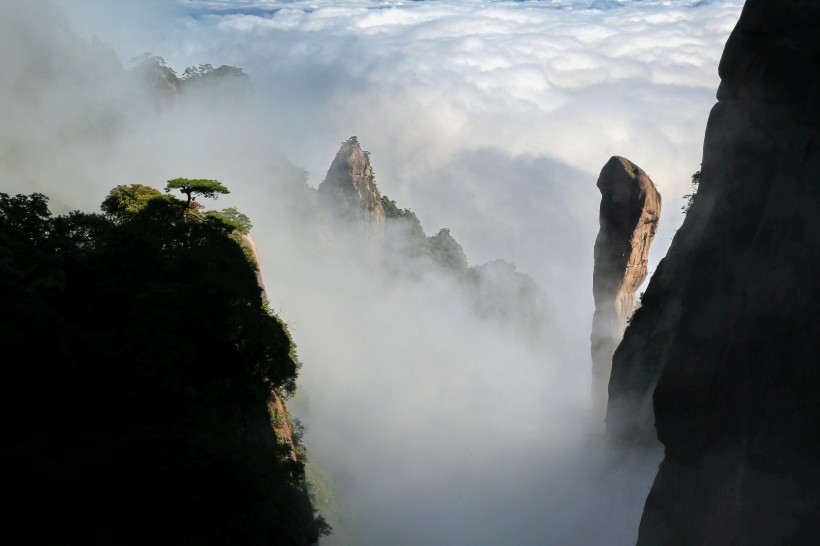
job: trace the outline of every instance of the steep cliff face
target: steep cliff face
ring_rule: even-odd
[[[652,279],[639,309],[614,357],[607,422],[612,437],[626,442],[656,434],[665,445],[665,457],[646,503],[638,544],[810,544],[820,538],[820,434],[820,367],[817,360],[820,353],[820,213],[820,101],[820,6],[817,2],[748,0],[724,51],[720,66],[721,86],[707,126],[699,192],[668,253]]]
[[[356,137],[352,137],[342,144],[333,161],[324,180],[318,187],[319,198],[336,217],[353,222],[354,229],[358,230],[370,244],[374,254],[379,255],[384,247],[385,211],[379,191],[375,183],[375,178],[367,153],[363,151]]]
[[[256,276],[257,282],[262,292],[263,301],[268,301],[267,294],[262,274],[261,259],[258,248],[253,239],[248,233],[240,233],[241,240],[241,244],[250,252],[256,264]]]
[[[271,400],[269,404],[270,423],[276,436],[279,445],[283,447],[285,451],[284,456],[293,461],[300,460],[297,448],[298,441],[291,425],[289,412],[286,404],[279,392],[273,391]],[[256,265],[256,277],[257,283],[262,293],[263,301],[267,303],[267,293],[262,274],[260,254],[253,238],[248,233],[241,233],[240,238],[242,246],[249,251]],[[259,429],[266,431],[270,429],[267,422],[260,420]]]
[[[597,183],[602,196],[599,217],[600,228],[594,248],[593,292],[595,303],[591,337],[591,352],[593,364],[592,398],[602,419],[604,414],[613,353],[621,339],[628,320],[636,309],[635,292],[645,279],[648,272],[648,260],[649,250],[659,224],[661,209],[661,197],[651,180],[642,169],[623,157],[613,156],[601,170]]]

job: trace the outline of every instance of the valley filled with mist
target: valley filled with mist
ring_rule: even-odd
[[[113,187],[141,184],[161,191],[175,178],[219,180],[230,192],[196,198],[203,211],[170,213],[186,201],[174,187],[163,218],[212,233],[232,232],[204,211],[233,208],[250,218],[252,243],[267,302],[243,295],[245,304],[266,309],[292,340],[299,367],[294,394],[272,379],[306,455],[306,477],[293,478],[333,530],[319,542],[327,545],[511,544],[634,545],[646,498],[662,458],[662,446],[614,447],[605,440],[603,419],[590,400],[593,248],[599,228],[598,173],[611,156],[627,156],[651,176],[664,200],[664,212],[648,261],[651,276],[681,225],[692,174],[700,170],[704,128],[719,84],[718,60],[743,6],[741,1],[382,2],[172,1],[126,2],[8,0],[0,5],[0,186],[2,194],[44,194],[54,217],[76,211],[95,215]],[[147,197],[124,217],[102,208],[105,226],[78,244],[83,251],[127,238],[128,217],[147,222]],[[121,282],[134,282],[142,262],[132,256]],[[43,229],[43,239],[66,236],[56,228]],[[209,291],[191,289],[191,297],[207,300]],[[85,298],[74,295],[68,308],[81,307]],[[107,254],[88,263],[109,267]],[[229,249],[226,269],[239,268]],[[59,422],[61,408],[48,409]],[[211,267],[206,257],[194,267]]]

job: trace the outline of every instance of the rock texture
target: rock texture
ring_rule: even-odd
[[[599,416],[604,417],[613,354],[636,307],[635,293],[647,276],[649,250],[659,224],[661,209],[661,197],[651,180],[642,169],[623,157],[613,156],[601,170],[597,183],[602,196],[599,217],[600,228],[594,247],[593,293],[595,304],[591,337],[591,352],[593,365],[592,397]]]
[[[385,211],[379,191],[375,183],[375,178],[367,153],[363,151],[355,135],[343,143],[318,190],[320,200],[336,219],[348,221],[356,236],[363,236],[369,243],[373,254],[378,257],[383,251],[385,227]]]
[[[280,393],[274,390],[268,408],[270,422],[259,420],[256,429],[260,430],[259,437],[263,437],[266,432],[272,427],[278,443],[282,448],[284,457],[294,461],[299,461],[298,441],[290,422],[290,417],[286,403]],[[267,293],[262,274],[260,254],[253,238],[248,233],[241,233],[240,238],[241,244],[251,255],[256,265],[256,278],[258,286],[261,290],[264,301],[268,302]]]
[[[699,192],[667,255],[649,284],[643,302],[614,357],[607,420],[612,439],[631,442],[656,434],[665,447],[665,457],[645,506],[638,543],[642,545],[709,544],[816,544],[820,537],[820,319],[820,100],[820,2],[790,0],[780,1],[748,0],[720,62],[721,84],[707,126]]]

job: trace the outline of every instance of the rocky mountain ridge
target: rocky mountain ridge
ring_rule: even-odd
[[[317,192],[322,212],[330,218],[327,227],[334,233],[348,234],[352,231],[353,239],[347,239],[355,246],[364,246],[367,259],[380,264],[395,274],[414,276],[429,268],[449,276],[457,281],[477,312],[484,317],[513,323],[523,332],[534,338],[548,319],[544,310],[545,297],[543,291],[531,277],[516,270],[516,265],[502,260],[496,260],[482,265],[470,266],[466,253],[448,228],[442,228],[433,236],[427,236],[417,216],[410,209],[403,209],[378,189],[368,153],[362,149],[357,137],[353,136],[343,142]],[[328,244],[335,244],[332,237]]]
[[[221,65],[215,68],[210,63],[187,67],[181,76],[159,56],[146,53],[132,61],[134,65],[129,72],[143,88],[146,98],[160,109],[177,106],[187,98],[198,96],[210,101],[220,100],[244,101],[252,95],[253,89],[250,78],[242,68],[226,65]]]

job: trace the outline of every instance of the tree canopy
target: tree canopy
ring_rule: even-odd
[[[187,203],[190,208],[194,196],[199,196],[216,199],[219,194],[229,194],[230,192],[222,183],[216,180],[208,179],[198,179],[176,178],[177,179],[168,180],[165,189],[166,193],[170,193],[173,190],[178,190],[187,196]]]
[[[112,189],[101,205],[101,208],[106,215],[116,221],[121,221],[130,216],[135,214],[140,211],[146,206],[149,199],[163,195],[160,191],[152,187],[140,184],[132,184],[127,186],[123,185],[119,185]]]
[[[248,216],[238,210],[234,207],[230,207],[221,210],[220,212],[214,211],[210,211],[206,214],[219,219],[231,226],[239,232],[247,234],[251,230],[253,226]]]

